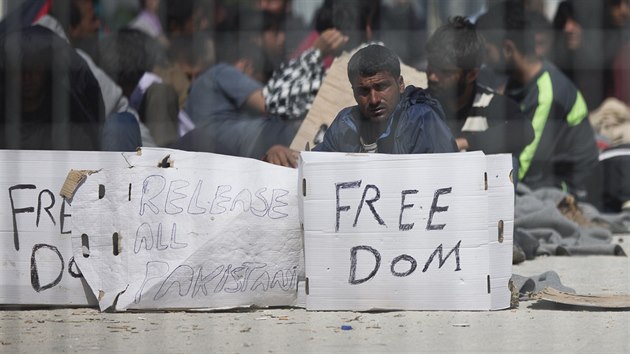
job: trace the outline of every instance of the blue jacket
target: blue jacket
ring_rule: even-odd
[[[427,94],[425,90],[410,85],[406,89],[397,107],[388,120],[387,128],[378,139],[378,152],[394,154],[437,153],[457,152],[458,148],[449,127],[444,123],[444,112],[438,102]],[[313,151],[342,152],[363,152],[363,146],[360,140],[359,124],[362,118],[358,105],[342,109],[326,132],[322,143],[315,147]]]

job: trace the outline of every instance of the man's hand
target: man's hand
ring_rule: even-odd
[[[457,146],[460,151],[469,149],[469,144],[466,138],[457,138],[456,141]]]
[[[321,53],[322,58],[332,55],[334,56],[337,55],[341,47],[348,42],[348,36],[343,35],[341,32],[335,29],[328,29],[321,33],[317,40],[313,44],[313,48],[319,49]]]
[[[299,152],[282,145],[274,145],[268,150],[266,154],[262,160],[270,163],[287,167],[297,168],[298,164]]]

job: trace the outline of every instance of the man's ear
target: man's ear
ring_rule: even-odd
[[[402,74],[398,79],[399,88],[399,92],[402,93],[404,92],[405,88],[404,80]]]
[[[474,68],[476,69],[468,70],[466,74],[466,78],[465,78],[467,83],[471,83],[475,82],[478,76],[479,72],[479,68]]]
[[[513,59],[513,58],[516,53],[516,47],[513,41],[509,40],[503,40],[502,52],[504,59],[508,60]]]

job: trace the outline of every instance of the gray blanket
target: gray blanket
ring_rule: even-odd
[[[595,208],[588,204],[582,203],[574,203],[568,195],[559,189],[551,188],[543,188],[533,191],[519,182],[516,192],[514,243],[525,255],[525,259],[532,259],[537,255],[625,255],[621,246],[612,243],[612,232],[630,232],[630,214],[626,213],[611,215],[600,214]]]

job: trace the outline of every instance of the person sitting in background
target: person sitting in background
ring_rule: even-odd
[[[606,98],[614,94],[615,77],[613,75],[615,58],[620,52],[623,45],[627,40],[624,36],[624,31],[630,15],[630,7],[627,0],[582,1],[568,0],[560,3],[553,21],[554,27],[558,34],[552,60],[583,94],[590,110],[597,108]]]
[[[139,0],[140,11],[136,17],[130,22],[129,27],[143,32],[151,37],[157,39],[163,46],[168,47],[169,43],[163,30],[159,16],[160,4],[160,0]]]
[[[323,142],[315,147],[313,151],[386,153],[397,154],[457,152],[457,146],[448,126],[443,122],[444,114],[438,102],[427,95],[424,90],[410,86],[406,88],[400,72],[400,62],[398,57],[392,50],[380,45],[370,45],[354,53],[348,64],[348,76],[357,105],[343,109],[337,116],[324,136]]]
[[[87,64],[98,83],[101,91],[105,110],[105,120],[102,132],[102,150],[107,151],[134,151],[143,144],[142,143],[139,123],[134,115],[128,111],[129,106],[127,98],[122,93],[122,89],[100,68],[96,64],[88,54],[77,48],[76,51]],[[68,26],[67,18],[63,17],[63,11],[58,11],[59,7],[56,7],[50,12],[56,16],[61,16],[61,21],[50,15],[46,15],[39,19],[35,24],[48,28],[65,41],[69,41],[66,35],[66,30]],[[56,6],[75,6],[73,1],[64,2],[59,1],[54,3]]]
[[[2,127],[0,137],[0,148],[7,149],[61,150],[101,150],[101,131],[105,116],[103,100],[99,86],[86,63],[69,44],[48,29],[41,26],[32,26],[3,35],[0,40],[0,92],[0,123]]]
[[[510,153],[517,159],[522,150],[533,140],[534,134],[531,122],[526,119],[515,102],[478,83],[477,78],[484,54],[484,41],[476,31],[473,24],[463,17],[455,17],[449,23],[438,28],[427,42],[426,49],[428,60],[427,75],[429,93],[441,103],[446,115],[446,121],[455,137],[459,150],[480,150],[487,154]]]
[[[589,184],[590,188],[588,201],[602,211],[609,213],[616,213],[622,211],[630,214],[630,108],[623,102],[615,98],[608,98],[600,107],[589,115],[589,119],[598,135],[598,144],[601,150],[597,167]]]
[[[158,63],[164,61],[165,57],[161,45],[154,39],[138,30],[132,29],[122,29],[104,38],[100,43],[98,64],[122,89],[123,93],[129,100],[129,106],[138,116],[143,146],[167,146],[179,138],[178,125],[178,117],[179,107],[177,94],[172,86],[162,82],[161,78],[152,71]]]
[[[244,31],[242,32],[221,32],[215,37],[218,63],[202,74],[193,82],[185,107],[185,111],[197,127],[176,142],[172,147],[185,150],[209,152],[261,159],[274,144],[288,145],[293,138],[298,128],[296,121],[284,121],[267,113],[263,96],[264,64],[260,59],[262,51],[257,31]]]
[[[263,40],[266,19],[264,12],[262,16],[240,14],[250,20],[246,23],[234,28],[217,31],[215,40],[217,65],[202,74],[192,85],[185,111],[197,127],[173,146],[187,150],[213,152],[255,158],[287,166],[297,167],[297,153],[287,147],[293,138],[321,84],[322,70],[318,55],[335,52],[348,40],[337,31],[331,30],[331,36],[323,36],[315,42],[313,50],[297,59],[284,64],[272,74],[273,78],[267,82],[267,63],[259,59],[267,57],[261,54],[267,42]],[[214,100],[223,103],[228,96],[227,105],[209,104]],[[248,98],[256,98],[254,106],[248,103],[254,102]],[[228,77],[217,80],[222,74]],[[234,85],[237,79],[241,86]]]
[[[255,0],[254,7],[260,11],[265,12],[281,19],[280,24],[282,25],[277,31],[284,33],[286,38],[286,47],[284,44],[280,57],[282,59],[274,64],[278,64],[284,61],[287,57],[286,53],[291,53],[308,34],[307,27],[300,16],[296,16],[293,12],[293,5],[292,0]]]
[[[588,112],[587,106],[582,95],[567,77],[552,64],[537,57],[535,51],[534,35],[529,26],[522,4],[518,1],[507,1],[494,6],[478,19],[477,28],[486,40],[486,60],[495,72],[504,73],[509,77],[505,91],[506,96],[516,101],[525,115],[532,123],[534,130],[534,141],[524,149],[519,158],[520,165],[519,180],[531,188],[550,187],[560,188],[583,200],[587,197],[586,183],[593,167],[597,164],[598,154],[593,130],[587,118]]]
[[[168,63],[160,63],[154,68],[154,72],[163,79],[165,83],[172,85],[176,90],[179,100],[179,109],[183,109],[189,93],[192,82],[202,73],[212,66],[215,62],[215,52],[213,40],[205,33],[202,32],[194,35],[175,35],[170,38],[170,45],[167,52],[168,58]]]
[[[105,31],[101,20],[96,11],[95,0],[56,0],[52,2],[52,7],[63,7],[70,3],[69,13],[70,17],[70,27],[68,31],[69,38],[74,47],[82,50],[93,58],[94,58],[97,52],[98,43],[100,34]]]

